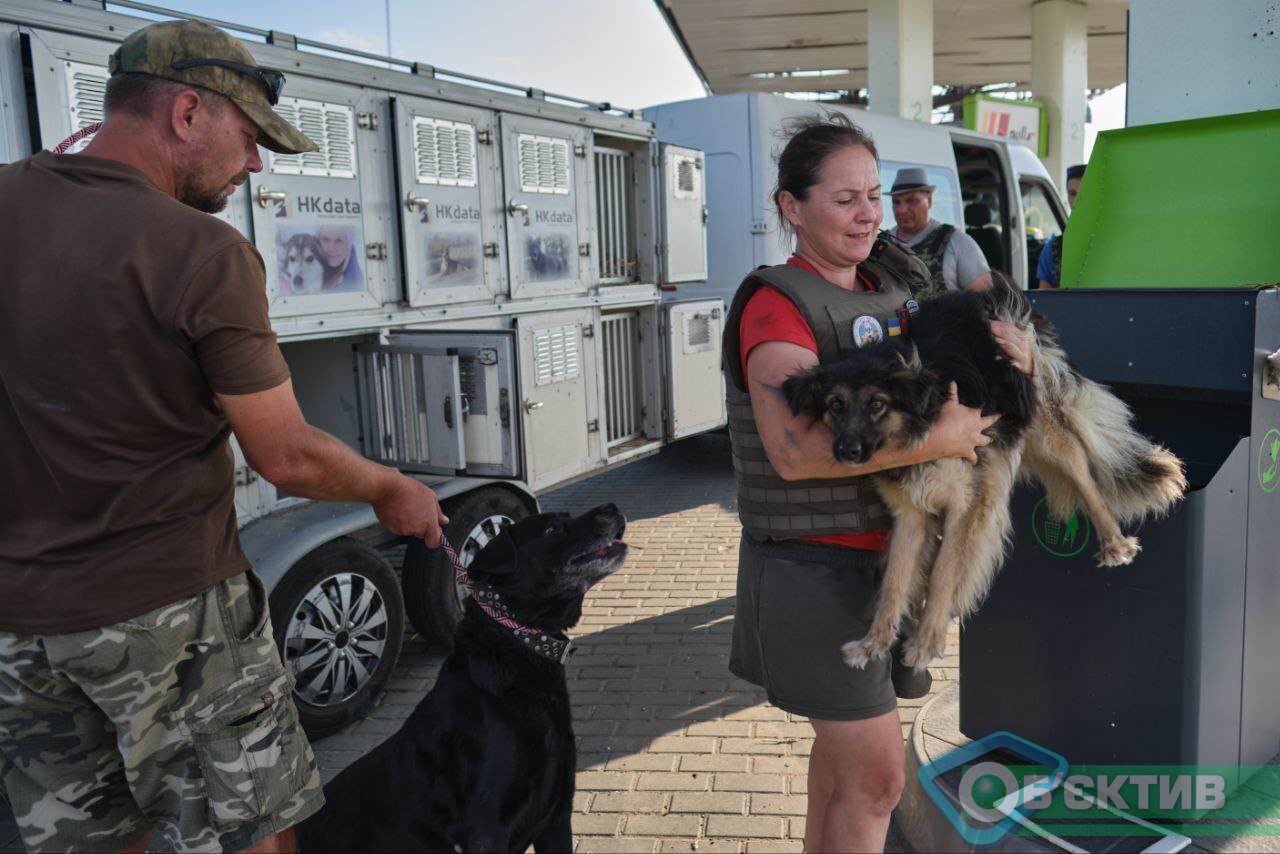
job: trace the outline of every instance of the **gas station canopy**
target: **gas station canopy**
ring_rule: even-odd
[[[868,0],[655,0],[705,85],[715,94],[745,91],[804,92],[865,89],[868,85]],[[934,83],[948,87],[971,88],[1010,82],[1026,89],[1031,80],[1033,3],[1029,0],[933,0]],[[1088,87],[1094,90],[1108,89],[1125,82],[1127,0],[1089,0],[1086,10]]]

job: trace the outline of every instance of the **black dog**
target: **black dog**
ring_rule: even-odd
[[[324,808],[297,827],[301,851],[358,851],[523,852],[532,844],[538,852],[572,850],[571,810],[575,787],[576,751],[562,657],[568,643],[562,632],[578,623],[586,590],[623,565],[627,548],[621,541],[626,519],[611,503],[575,517],[562,513],[538,514],[511,525],[486,545],[467,569],[475,589],[435,685],[397,732],[326,785]],[[477,601],[519,626],[503,625],[484,611]],[[520,629],[533,627],[546,633],[522,633]]]

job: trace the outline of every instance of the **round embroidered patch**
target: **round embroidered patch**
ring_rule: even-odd
[[[852,334],[855,345],[860,348],[882,341],[885,336],[884,329],[876,318],[870,315],[860,315],[852,321]]]

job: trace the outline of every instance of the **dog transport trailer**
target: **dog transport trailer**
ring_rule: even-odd
[[[536,509],[536,493],[656,451],[662,444],[725,424],[720,358],[723,303],[715,295],[663,303],[658,282],[706,279],[702,152],[658,145],[653,124],[624,111],[260,30],[210,20],[251,42],[256,60],[290,75],[278,109],[321,146],[314,154],[283,156],[263,151],[265,165],[219,215],[254,241],[267,262],[270,311],[306,419],[375,459],[412,473],[437,490],[452,521],[447,534],[466,562],[502,524]],[[366,506],[304,501],[284,494],[247,467],[237,449],[236,504],[244,547],[271,591],[271,609],[284,660],[296,677],[300,714],[314,733],[331,729],[361,713],[389,677],[401,645],[404,611],[422,634],[446,641],[461,611],[452,571],[418,542],[399,549]],[[0,160],[8,162],[54,144],[101,117],[107,58],[121,39],[149,20],[55,0],[0,0]],[[112,3],[127,9],[156,11],[140,4]],[[405,569],[398,581],[388,555]]]
[[[771,196],[776,180],[776,157],[784,144],[780,134],[787,119],[830,110],[844,113],[873,136],[879,152],[881,185],[887,190],[898,170],[910,166],[923,167],[936,188],[932,210],[934,218],[965,229],[981,247],[991,267],[1005,271],[1021,283],[1034,287],[1035,266],[1045,239],[1062,231],[1066,213],[1047,171],[1031,149],[1007,140],[954,126],[930,125],[846,106],[802,101],[770,93],[746,92],[648,107],[643,114],[655,123],[659,138],[703,150],[706,160],[709,255],[707,283],[693,292],[719,295],[728,302],[745,274],[759,265],[783,263],[790,250],[779,235]],[[891,204],[885,196],[883,229],[894,226]]]

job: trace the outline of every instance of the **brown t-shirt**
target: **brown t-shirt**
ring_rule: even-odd
[[[249,567],[237,540],[229,427],[213,393],[243,394],[276,387],[290,376],[268,321],[263,260],[232,226],[173,200],[133,167],[92,156],[41,153],[0,169],[0,494],[0,630],[41,635],[80,631],[124,620],[188,596]]]

